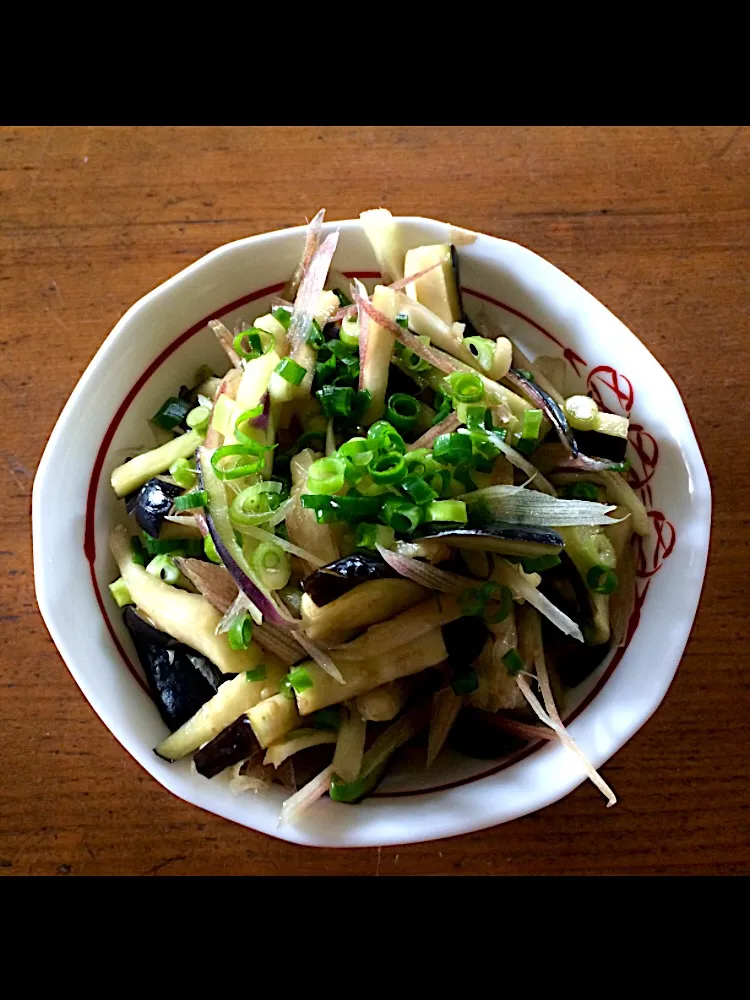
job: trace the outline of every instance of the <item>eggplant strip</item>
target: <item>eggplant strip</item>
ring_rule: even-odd
[[[224,673],[238,673],[251,669],[267,659],[254,642],[245,650],[231,650],[225,636],[215,634],[222,616],[205,597],[182,590],[165,583],[134,562],[127,530],[122,526],[117,526],[110,535],[110,547],[121,574],[136,605],[157,628],[201,653],[210,660]]]
[[[364,664],[358,661],[340,666],[345,682],[342,686],[312,661],[306,662],[305,667],[312,681],[312,686],[297,695],[298,709],[303,716],[322,708],[348,700],[398,678],[411,675],[443,661],[447,655],[440,629],[434,630],[391,653]]]
[[[401,678],[401,679],[389,682],[359,696],[355,700],[355,707],[363,719],[367,721],[380,722],[390,721],[396,717],[405,705],[408,697],[411,685],[409,678]]]
[[[426,590],[411,581],[399,579],[371,580],[359,585],[335,600],[321,607],[316,606],[307,595],[303,595],[301,607],[304,628],[308,637],[317,644],[332,646],[345,641],[360,629],[386,620],[395,614],[415,604],[426,595]]]
[[[388,652],[415,640],[435,628],[448,623],[462,616],[458,597],[442,594],[434,594],[426,600],[404,612],[381,623],[370,627],[363,635],[345,645],[339,646],[335,651],[337,662],[346,663],[380,657]]]

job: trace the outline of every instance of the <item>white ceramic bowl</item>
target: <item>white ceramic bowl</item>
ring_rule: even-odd
[[[106,587],[116,574],[106,543],[109,527],[123,516],[109,486],[110,471],[135,448],[154,444],[146,421],[160,403],[204,363],[226,363],[205,323],[220,316],[228,325],[260,315],[298,261],[305,233],[299,228],[260,235],[220,247],[147,294],[122,317],[95,356],[63,410],[40,463],[33,490],[34,569],[39,606],[50,633],[75,680],[104,723],[127,750],[163,786],[187,801],[266,834],[309,845],[362,846],[413,842],[474,831],[524,815],[563,797],[584,779],[577,759],[557,744],[546,744],[509,762],[479,762],[445,754],[427,775],[415,759],[384,782],[377,794],[355,807],[321,799],[296,827],[277,827],[282,790],[275,788],[266,796],[232,796],[223,777],[209,781],[192,772],[189,763],[167,764],[152,751],[166,730],[136,674],[134,651]],[[632,474],[654,522],[654,537],[639,551],[638,600],[625,653],[608,659],[578,690],[569,730],[597,767],[611,757],[656,710],[676,671],[695,615],[704,574],[710,531],[710,485],[695,437],[675,384],[639,340],[596,299],[551,264],[520,245],[482,235],[460,250],[466,309],[471,315],[482,303],[530,355],[551,354],[567,358],[572,388],[595,390],[610,409],[630,415]],[[376,263],[357,219],[325,225],[341,229],[335,267],[371,277]],[[421,218],[400,219],[407,247],[449,239],[445,224]]]

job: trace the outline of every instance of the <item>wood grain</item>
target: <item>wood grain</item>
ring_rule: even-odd
[[[0,390],[5,421],[0,453],[6,519],[0,551],[0,709],[3,725],[0,807],[0,872],[4,874],[733,874],[750,872],[747,635],[748,492],[744,482],[747,463],[748,317],[750,131],[742,127],[668,128],[321,127],[287,128],[30,128],[0,129]],[[701,609],[678,675],[660,711],[603,770],[621,798],[610,811],[590,785],[536,815],[478,834],[424,845],[348,851],[302,849],[258,835],[196,810],[166,793],[137,766],[98,722],[65,669],[37,613],[33,589],[29,508],[34,470],[59,411],[97,347],[122,312],[142,294],[219,243],[299,222],[325,204],[329,218],[345,218],[380,203],[402,214],[425,214],[526,244],[571,274],[635,330],[673,377],[684,395],[712,475],[715,503],[713,545]]]

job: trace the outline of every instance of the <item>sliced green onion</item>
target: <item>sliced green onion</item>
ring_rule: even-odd
[[[386,415],[391,424],[401,430],[409,429],[415,424],[419,416],[421,408],[418,400],[404,393],[396,393],[389,398],[386,408]]]
[[[450,415],[452,407],[452,401],[450,396],[444,392],[442,388],[439,388],[435,397],[435,404],[436,414],[432,422],[432,426],[435,426],[443,421]]]
[[[401,484],[401,487],[415,503],[422,505],[437,499],[438,493],[429,486],[423,479],[416,475],[408,475]]]
[[[409,474],[421,477],[426,475],[431,462],[429,449],[425,448],[421,448],[405,453],[405,459]]]
[[[372,447],[372,443],[365,438],[361,437],[353,437],[341,445],[337,452],[343,457],[349,460],[353,465],[365,468],[369,465],[375,455]]]
[[[166,583],[171,584],[176,584],[181,576],[180,570],[175,563],[173,558],[166,554],[161,554],[155,556],[146,567],[147,572],[157,577]]]
[[[498,624],[507,618],[513,607],[513,599],[511,590],[506,586],[497,583],[493,581],[489,581],[480,588],[482,599],[484,603],[484,612],[485,621],[489,624]],[[490,603],[498,604],[497,610],[488,613],[487,608]]]
[[[177,496],[174,500],[174,506],[175,510],[186,510],[208,506],[208,495],[205,490],[190,492],[181,496]]]
[[[222,480],[232,480],[241,478],[261,472],[265,464],[263,457],[259,457],[257,453],[267,450],[264,446],[251,447],[246,444],[223,445],[211,454],[211,464],[217,477]],[[221,463],[225,459],[234,457],[245,458],[245,463],[228,468],[224,468]]]
[[[216,549],[214,541],[210,534],[203,539],[203,544],[204,552],[209,561],[216,564],[221,564],[222,561]]]
[[[279,692],[285,697],[290,700],[294,700],[294,692],[288,674],[283,677],[279,683]]]
[[[529,370],[521,369],[515,369],[516,373],[526,380],[526,381],[534,383],[535,381],[533,374]]]
[[[316,350],[324,346],[325,342],[325,337],[317,321],[314,318],[311,323],[305,339],[308,344]]]
[[[339,335],[341,341],[349,346],[357,347],[359,343],[359,323],[357,317],[348,317],[342,322]]]
[[[406,446],[400,434],[391,423],[385,420],[380,420],[372,424],[369,428],[367,438],[380,450],[389,452],[396,451],[402,454],[406,453]]]
[[[341,713],[339,707],[335,706],[330,708],[322,709],[315,712],[309,718],[313,728],[337,731],[340,727],[341,721]]]
[[[459,418],[463,417],[463,422],[470,431],[482,431],[486,430],[486,419],[488,411],[484,406],[476,405],[465,405],[462,413],[459,407]]]
[[[153,421],[166,429],[172,429],[184,421],[188,413],[192,409],[192,405],[190,401],[179,397],[169,397],[162,405],[152,419]]]
[[[578,482],[568,485],[563,488],[561,492],[563,498],[592,501],[597,501],[599,497],[599,489],[595,484],[588,482]]]
[[[357,353],[354,347],[345,343],[340,340],[332,339],[325,345],[338,359],[345,360],[356,360],[354,357]]]
[[[444,380],[448,387],[449,393],[456,402],[463,403],[476,403],[484,398],[484,387],[480,375],[470,372],[454,372]]]
[[[477,674],[474,668],[470,667],[459,671],[454,672],[451,684],[454,693],[459,696],[467,695],[477,690],[479,686],[479,682]]]
[[[313,681],[304,665],[292,669],[288,675],[289,683],[296,693],[300,694],[313,687]]]
[[[525,440],[534,440],[538,438],[541,426],[543,414],[541,409],[531,409],[524,411],[521,432],[521,438]]]
[[[315,393],[326,417],[336,416],[347,417],[351,415],[356,393],[352,387],[336,386],[325,386]]]
[[[343,290],[339,288],[333,289],[334,293],[338,299],[340,306],[343,308],[353,305],[353,302]]]
[[[507,653],[503,655],[502,659],[508,673],[512,676],[519,674],[524,668],[524,662],[518,652],[515,648],[511,648]]]
[[[480,588],[470,588],[460,593],[458,604],[462,615],[467,616],[476,616],[481,615],[484,609],[485,602]]]
[[[200,539],[190,538],[182,538],[162,539],[154,538],[144,532],[142,536],[147,553],[152,556],[170,553],[190,556],[199,554],[202,548],[202,544]]]
[[[127,585],[122,577],[121,577],[109,585],[109,590],[115,602],[119,608],[135,603],[132,599]]]
[[[287,308],[280,306],[276,306],[272,308],[271,313],[274,319],[282,325],[285,330],[288,330],[291,322],[291,311]]]
[[[470,463],[472,458],[472,441],[469,436],[456,433],[440,434],[433,443],[432,455],[437,462],[443,465],[454,465]]]
[[[580,395],[575,395],[565,400],[563,409],[568,422],[574,429],[584,431],[595,430],[599,411],[597,403],[591,397]]]
[[[244,425],[249,423],[262,415],[263,411],[263,404],[258,404],[257,406],[244,412],[236,418],[234,429],[234,435],[239,443],[245,445],[252,452],[259,453],[262,447],[256,437],[254,437],[244,429]],[[256,433],[258,429],[254,429]]]
[[[236,335],[233,342],[234,351],[242,358],[246,360],[253,360],[268,353],[275,345],[275,340],[272,335],[252,326]]]
[[[395,484],[400,482],[407,476],[407,468],[403,455],[396,451],[391,451],[375,458],[369,467],[369,473],[373,481],[377,484]]]
[[[430,488],[434,490],[438,496],[443,497],[449,494],[452,477],[450,473],[447,469],[439,469],[427,474],[426,481]]]
[[[381,496],[362,496],[354,497],[350,496],[334,497],[325,495],[303,494],[301,500],[304,509],[313,509],[318,523],[352,522],[369,518],[379,514],[383,503]]]
[[[331,495],[340,491],[344,484],[346,467],[343,460],[334,456],[330,456],[317,460],[311,464],[308,472],[307,487],[313,493]]]
[[[485,372],[489,372],[492,368],[496,349],[496,345],[495,341],[479,336],[473,336],[463,339],[463,343],[478,361],[480,366]]]
[[[266,492],[258,488],[263,484],[255,484],[239,492],[234,498],[230,506],[230,517],[236,524],[252,526],[260,524],[269,519],[273,509]]]
[[[542,556],[526,558],[522,560],[522,565],[525,573],[541,573],[562,563],[558,555],[542,555]]]
[[[248,613],[234,618],[228,632],[228,641],[229,645],[232,650],[246,650],[252,641],[253,623]]]
[[[290,358],[284,357],[277,365],[274,370],[279,376],[292,385],[299,385],[303,380],[307,373],[307,369]]]
[[[130,539],[132,559],[136,565],[145,566],[147,561],[147,553],[142,542],[139,538],[134,536]]]
[[[356,544],[357,548],[364,548],[375,549],[379,544],[385,548],[391,548],[395,541],[395,534],[394,529],[385,525],[362,522],[357,525],[356,532]]]
[[[493,439],[495,432],[488,432],[485,428],[470,430],[466,428],[461,428],[457,433],[464,437],[468,437],[471,442],[473,453],[479,456],[486,461],[491,462],[500,454],[501,450],[497,445]]]
[[[259,663],[255,668],[245,671],[246,682],[258,682],[266,679],[267,675],[267,669],[265,664]]]
[[[586,581],[589,588],[595,593],[605,595],[611,594],[616,590],[618,583],[618,579],[615,572],[602,566],[595,566],[588,570],[586,577]]]
[[[300,451],[312,445],[314,450],[323,450],[325,445],[325,439],[326,435],[324,431],[312,430],[302,434],[298,440],[297,446]],[[317,445],[312,443],[317,442]]]
[[[381,516],[385,524],[400,533],[409,533],[414,531],[422,521],[423,515],[420,508],[407,500],[391,497],[383,505]]]
[[[466,506],[465,502],[454,500],[438,500],[428,504],[425,510],[425,519],[427,522],[442,521],[451,521],[465,523],[468,521]]]
[[[201,430],[207,427],[211,417],[211,412],[209,408],[204,406],[198,406],[189,411],[186,417],[186,423],[189,428]]]
[[[395,321],[401,327],[408,330],[409,326],[408,314],[402,312],[397,315]]]

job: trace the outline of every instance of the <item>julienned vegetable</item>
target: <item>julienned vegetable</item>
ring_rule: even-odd
[[[327,792],[338,803],[356,803],[379,784],[399,748],[428,728],[425,761],[431,766],[447,743],[461,754],[499,757],[530,740],[554,738],[579,755],[563,726],[551,691],[560,699],[601,661],[610,641],[622,642],[633,601],[632,531],[648,535],[651,521],[639,499],[614,467],[626,456],[628,418],[606,413],[588,396],[561,394],[556,373],[540,367],[478,316],[475,327],[463,311],[457,247],[447,243],[408,248],[391,213],[380,209],[361,215],[382,280],[373,287],[331,269],[339,234],[322,232],[323,212],[309,225],[300,262],[281,299],[260,316],[245,315],[230,328],[217,319],[209,323],[231,365],[224,375],[200,372],[195,390],[181,389],[149,417],[174,439],[115,468],[111,484],[134,521],[112,529],[110,543],[119,573],[109,588],[114,606],[122,607],[156,704],[171,733],[155,749],[167,761],[192,755],[198,775],[211,779],[229,770],[262,775],[262,782],[238,778],[257,789],[309,751],[330,762],[284,804],[281,821],[290,822]],[[608,788],[585,761],[591,779],[613,801]],[[532,727],[522,713],[530,707],[543,724]],[[367,726],[389,723],[373,742]]]

